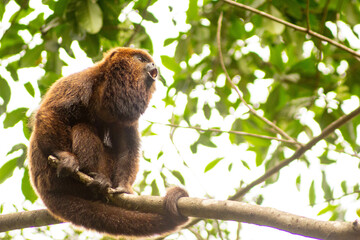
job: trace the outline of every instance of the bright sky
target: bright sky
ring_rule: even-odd
[[[166,165],[182,172],[186,180],[186,187],[192,197],[203,197],[207,194],[218,199],[224,199],[233,194],[240,181],[250,182],[259,176],[264,172],[264,168],[255,166],[255,155],[251,152],[246,151],[246,145],[235,146],[231,145],[228,136],[224,134],[213,141],[219,146],[213,149],[205,149],[199,146],[199,154],[193,155],[189,148],[189,144],[196,140],[198,135],[195,131],[187,129],[178,129],[174,136],[175,147],[169,140],[169,128],[161,125],[154,125],[153,129],[158,135],[143,139],[143,147],[148,157],[155,157],[162,149],[166,154]],[[279,181],[275,184],[262,189],[265,200],[263,205],[305,216],[314,216],[327,204],[319,204],[313,208],[308,206],[307,192],[314,175],[318,175],[318,180],[322,181],[319,169],[323,168],[315,157],[317,152],[321,152],[323,146],[320,142],[315,148],[320,150],[312,152],[313,156],[309,156],[313,163],[310,169],[302,162],[292,162],[291,169],[287,167],[282,170]],[[154,45],[154,59],[160,65],[160,69],[166,80],[172,78],[172,72],[161,66],[160,55],[173,55],[175,44],[163,48],[163,41],[170,37],[176,37],[179,31],[185,31],[191,26],[185,25],[185,14],[188,4],[183,1],[170,1],[160,0],[149,9],[160,21],[156,24],[147,21],[143,23],[153,41]],[[30,80],[36,89],[36,81],[43,72],[39,69],[32,69],[19,72],[20,82],[9,81],[12,91],[11,101],[8,107],[9,111],[24,106],[35,109],[39,102],[39,92],[34,99],[24,89],[23,84]],[[0,186],[1,198],[1,203],[5,203],[4,212],[14,212],[13,203],[18,207],[23,206],[30,209],[43,207],[40,202],[35,207],[24,201],[20,188],[22,173],[18,168],[12,177]],[[144,128],[148,124],[145,120],[157,122],[165,122],[171,115],[174,109],[170,107],[166,107],[161,99],[165,96],[166,88],[159,82],[157,86],[157,91],[151,103],[154,107],[150,107],[144,115],[141,122],[141,127]],[[19,123],[15,128],[9,129],[0,128],[0,158],[1,164],[15,157],[18,153],[9,156],[5,156],[12,146],[20,142],[28,143],[22,133],[22,127]],[[276,230],[247,224],[243,224],[242,235],[245,240],[260,239],[305,239],[304,237],[300,237]],[[340,156],[344,159],[341,166],[355,173],[337,174],[339,166],[335,164],[328,167],[328,171],[332,177],[328,179],[329,183],[339,184],[343,179],[354,183],[358,161],[346,156]],[[61,57],[73,67],[63,67],[64,75],[79,71],[93,64],[80,49],[76,42],[72,46],[77,59],[73,59],[66,55],[65,51],[61,51]],[[264,81],[262,71],[258,70],[257,75],[260,79],[249,85],[249,89],[252,93],[251,102],[255,103],[265,101],[268,93],[267,84],[271,81]],[[223,120],[217,112],[213,111],[210,127],[216,125],[225,129],[229,128],[233,120],[245,110],[240,108],[232,115]],[[161,184],[160,176],[156,175],[164,161],[141,162],[140,176],[143,169],[153,170],[154,177]],[[255,37],[249,41],[248,51],[258,51],[264,58],[268,58],[268,49],[261,49],[259,39]],[[303,108],[302,122],[310,126],[315,134],[319,134],[319,128],[314,121],[311,114]],[[225,159],[215,168],[204,174],[204,168],[220,151]],[[54,228],[54,239],[62,239],[65,225],[59,225]],[[175,111],[182,111],[186,96],[180,94],[176,99],[177,106]],[[299,172],[302,172],[302,188],[298,192],[293,186]],[[354,98],[348,105],[346,111],[359,105],[359,98]],[[198,115],[191,118],[192,124],[203,122],[203,116]],[[244,168],[239,160],[248,160],[251,171]],[[199,101],[203,101],[208,96],[202,91],[198,91]],[[233,169],[239,169],[230,173],[226,169],[230,162],[234,163]],[[133,13],[128,16],[134,21],[140,21],[138,14]],[[257,196],[251,192],[246,196],[246,200],[251,200]],[[171,20],[172,13],[179,25],[174,26]],[[220,77],[216,84],[224,84],[225,79]],[[328,220],[329,214],[318,217],[319,219]],[[349,213],[348,219],[355,219],[357,215]],[[31,236],[35,232],[31,229],[24,230]],[[187,162],[189,169],[182,166],[181,161]],[[9,76],[4,75],[4,69],[0,68],[1,74],[10,80]],[[317,189],[318,200],[323,192]],[[169,12],[168,4],[173,7],[173,13]],[[355,209],[354,204],[349,204],[349,209]],[[300,140],[307,141],[305,134]],[[41,0],[33,1],[29,3],[36,4]],[[4,115],[0,117],[0,122],[4,121]],[[236,229],[236,223],[229,223]],[[342,193],[335,192],[336,197]],[[205,45],[204,54],[208,51]],[[42,237],[37,235],[36,240]],[[324,96],[325,99],[332,96]],[[163,194],[165,190],[160,189]],[[207,95],[211,96],[211,91]]]

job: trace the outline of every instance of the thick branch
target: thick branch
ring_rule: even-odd
[[[320,239],[333,240],[355,240],[360,239],[360,231],[359,224],[356,220],[352,223],[348,222],[333,222],[321,221],[303,217],[277,210],[273,208],[265,207],[234,201],[224,201],[207,199],[191,198],[181,198],[178,203],[178,207],[183,215],[202,218],[225,220],[230,220],[271,227],[286,231],[291,233]],[[53,219],[46,210],[38,210],[36,211],[31,211],[4,215],[0,215],[0,232],[21,228],[60,223]],[[123,207],[134,210],[158,213],[162,213],[163,198],[154,196],[137,196],[124,194],[110,199]]]
[[[8,214],[4,214],[0,215],[0,232],[4,232],[12,230],[21,229],[31,227],[39,227],[47,225],[57,224],[62,222],[53,217],[46,209],[41,209],[43,210],[37,210],[22,212]]]
[[[278,18],[274,16],[259,10],[243,4],[230,0],[222,0],[225,2],[231,5],[250,11],[254,13],[262,16],[271,20],[279,23],[296,30],[300,32],[302,32],[306,33],[323,41],[325,41],[351,54],[357,58],[358,59],[360,59],[360,53],[357,52],[350,48],[346,47],[346,46],[320,34],[311,30],[291,23]]]
[[[191,198],[179,198],[178,206],[181,213],[186,216],[193,217],[236,221],[271,227],[297,234],[322,239],[337,240],[360,239],[360,229],[358,221],[352,223],[346,222],[333,222],[321,221],[303,217],[277,210],[272,208],[259,206],[230,200],[224,201],[207,199]],[[0,215],[0,232],[29,227],[37,227],[52,224],[61,223],[50,215],[48,211],[44,210],[32,211]],[[139,196],[128,194],[109,194],[109,199],[118,206],[131,210],[144,212],[159,213],[164,213],[163,206],[163,197],[151,196]],[[93,179],[80,171],[75,174],[78,179],[85,184],[90,183]],[[48,156],[51,164],[56,166],[59,160],[52,156]],[[113,191],[110,187],[108,193]]]

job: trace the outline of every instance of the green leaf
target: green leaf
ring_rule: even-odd
[[[7,113],[5,119],[3,123],[4,128],[7,128],[12,127],[20,121],[26,118],[26,113],[28,110],[28,108],[19,108],[9,113]]]
[[[333,194],[333,190],[332,192],[331,188],[326,179],[326,175],[324,171],[322,171],[322,188],[324,192],[324,199],[327,201],[333,200],[334,199]]]
[[[336,163],[336,161],[334,160],[329,159],[326,155],[328,154],[324,153],[323,155],[319,157],[321,165],[322,164],[327,164],[325,165]]]
[[[27,146],[25,144],[21,143],[19,144],[17,144],[13,146],[11,150],[7,153],[7,155],[11,154],[19,150],[23,150],[23,152],[26,152],[27,150]]]
[[[38,80],[38,84],[41,95],[44,95],[48,89],[50,85],[56,81],[62,75],[59,75],[55,73],[52,71],[48,71],[43,77]]]
[[[59,45],[58,47],[57,42],[55,46],[49,46],[48,45],[49,49],[47,52],[47,61],[45,65],[45,69],[46,73],[44,77],[48,75],[48,74],[55,73],[59,76],[61,76],[62,70],[64,63],[60,58],[58,50]]]
[[[247,162],[243,160],[241,160],[241,161],[243,165],[244,166],[248,169],[250,170],[250,168]]]
[[[172,71],[176,73],[178,73],[182,70],[180,66],[175,60],[175,59],[165,55],[162,55],[161,58],[162,64],[167,68]]]
[[[0,115],[1,115],[5,112],[6,112],[7,105],[10,99],[11,93],[11,92],[10,88],[6,80],[0,77],[0,111]],[[1,100],[2,98],[2,102]]]
[[[339,128],[339,131],[340,129],[342,135],[347,142],[355,149],[356,149],[357,145],[356,140],[357,136],[356,135],[357,129],[356,131],[357,125],[354,125],[352,121],[348,122]]]
[[[234,163],[230,163],[228,167],[228,171],[230,172],[232,170],[233,164]],[[243,164],[244,164],[244,163],[243,162]]]
[[[174,42],[178,40],[178,38],[169,38],[165,40],[164,43],[164,47],[169,45]]]
[[[284,46],[280,44],[276,44],[275,46],[271,46],[270,51],[270,61],[274,66],[277,69],[281,71],[282,70],[284,66],[282,58],[282,52],[284,48]]]
[[[170,172],[174,175],[172,176],[174,176],[179,180],[182,185],[185,185],[185,180],[180,172],[176,170],[174,170]]]
[[[147,136],[156,135],[156,134],[152,132],[151,127],[152,129],[153,124],[152,123],[142,131],[141,135],[143,136]]]
[[[357,209],[356,213],[360,218],[360,209]]]
[[[301,175],[299,175],[296,179],[296,187],[298,191],[300,191],[301,179]]]
[[[144,20],[150,21],[154,23],[158,23],[159,22],[157,18],[150,12],[146,12],[148,13],[144,16]]]
[[[25,44],[24,40],[18,35],[18,31],[26,29],[26,27],[27,26],[15,23],[8,29],[7,29],[1,39],[0,54],[1,58],[3,59],[12,55],[14,55],[20,53],[23,49],[23,47]]]
[[[143,155],[143,159],[147,161],[147,162],[151,162],[151,159],[144,156]]]
[[[255,158],[256,162],[256,165],[257,167],[261,165],[265,159],[263,155],[264,155],[262,152],[262,151],[258,152],[256,154],[256,160]]]
[[[28,93],[33,97],[35,96],[35,91],[31,83],[29,82],[28,82],[24,84],[24,86]]]
[[[218,158],[210,162],[205,168],[204,173],[208,172],[210,170],[216,166],[223,158],[224,157],[219,157],[221,158]]]
[[[190,117],[197,112],[198,100],[198,98],[192,98],[188,97],[187,102],[183,115],[184,118],[188,123],[190,126]]]
[[[206,118],[207,119],[209,120],[211,115],[211,110],[210,106],[206,103],[206,105],[205,103],[203,107],[204,115]]]
[[[98,4],[94,1],[90,0],[81,0],[78,5],[77,7],[77,11],[75,12],[79,25],[86,31],[91,34],[95,34],[99,32],[102,27],[103,23],[103,16],[102,11]]]
[[[0,184],[4,182],[5,180],[13,175],[13,172],[18,165],[17,164],[17,158],[15,158],[5,163],[0,169]]]
[[[263,25],[266,30],[270,33],[275,35],[279,35],[284,31],[285,27],[284,25],[267,19],[263,18]],[[282,19],[283,17],[280,11],[275,8],[275,7],[271,5],[270,8],[269,13],[274,16]]]
[[[86,34],[85,39],[81,41],[79,41],[79,43],[81,47],[86,53],[88,57],[93,58],[99,56],[100,52],[100,39],[98,34]]]
[[[196,142],[190,145],[190,149],[193,154],[197,153],[198,141],[196,141]]]
[[[234,144],[239,145],[239,144],[244,142],[245,140],[243,136],[239,134],[235,134],[229,134],[229,138],[232,144]],[[236,131],[243,131],[243,127],[242,126],[243,120],[241,119],[236,119],[233,123],[231,129],[231,130]]]
[[[157,156],[157,160],[158,159],[165,153],[162,151],[160,151]]]
[[[198,141],[198,143],[208,147],[214,148],[218,147],[210,140],[210,136],[202,134],[201,136],[200,134],[200,137]]]
[[[153,180],[151,184],[151,186],[152,190],[151,195],[155,196],[159,196],[160,194],[160,193],[155,180]]]
[[[344,194],[347,194],[347,186],[346,181],[342,181],[341,184],[342,192],[343,190]]]
[[[337,205],[333,205],[329,204],[328,206],[321,210],[318,214],[319,215],[317,216],[322,215],[330,211],[331,212],[332,212],[339,206]]]
[[[316,197],[315,190],[314,181],[312,181],[309,191],[309,202],[310,206],[314,206],[315,205]]]
[[[27,139],[29,140],[31,135],[31,131],[29,127],[29,118],[25,118],[27,119],[22,121],[23,123],[23,133],[26,138]]]
[[[1,21],[5,12],[6,6],[8,2],[9,1],[4,0],[6,1],[2,1],[3,3],[4,4],[0,4],[0,21]]]
[[[41,54],[44,49],[44,45],[43,44],[35,46],[33,49],[29,49],[25,52],[24,56],[21,57],[19,61],[19,67],[22,68],[33,67],[38,66],[41,62]]]
[[[199,11],[198,10],[198,6],[197,4],[198,0],[190,0],[188,9],[186,13],[187,16],[186,23],[190,23],[194,21],[198,21],[199,19],[199,14],[198,16]]]
[[[302,75],[311,76],[317,73],[316,72],[317,60],[313,57],[312,57],[296,62],[289,71],[292,73],[301,73]]]
[[[15,61],[10,63],[9,63],[6,68],[10,73],[11,77],[13,81],[18,81],[19,79],[17,71],[19,68],[19,61]]]
[[[359,184],[355,184],[357,185],[354,185],[353,190],[353,192],[357,192],[360,191],[360,187]]]
[[[54,7],[54,16],[61,17],[65,16],[67,7],[69,3],[69,0],[59,0],[55,2]]]
[[[29,171],[28,168],[25,168],[24,177],[23,175],[22,182],[21,186],[22,192],[25,198],[33,203],[34,203],[37,198],[38,198],[30,183]]]

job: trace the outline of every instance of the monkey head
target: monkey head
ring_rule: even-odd
[[[152,94],[155,90],[155,81],[158,76],[158,70],[151,56],[145,51],[139,49],[125,48],[115,48],[106,54],[103,60],[99,63],[102,74],[99,86],[99,101],[97,104],[97,111],[102,119],[106,121],[118,121],[126,123],[130,123],[135,121],[143,114],[147,107],[151,98]]]

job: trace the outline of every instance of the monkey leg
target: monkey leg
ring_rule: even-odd
[[[116,153],[112,157],[113,161],[114,160],[112,172],[112,183],[117,192],[122,193],[133,193],[132,186],[135,180],[138,171],[139,153],[139,145],[140,139],[137,130],[137,126],[112,126],[111,131],[111,138],[114,144],[113,148],[116,149]]]
[[[94,181],[88,185],[95,192],[106,193],[108,187],[112,186],[111,185],[110,179],[108,174],[110,171],[111,166],[107,160],[106,154],[103,145],[103,143],[97,134],[97,130],[91,125],[82,123],[76,125],[72,127],[72,150],[79,162],[79,169],[84,172],[93,177]]]

